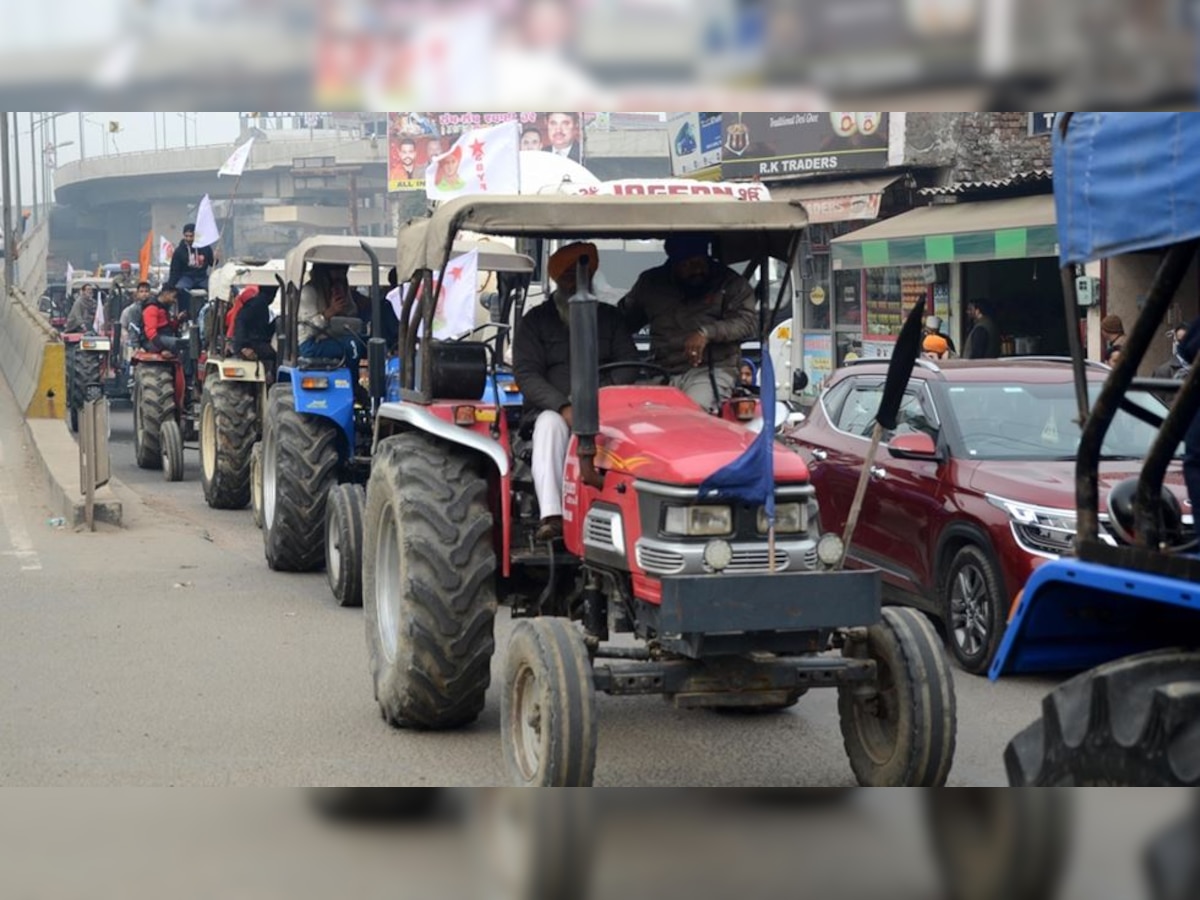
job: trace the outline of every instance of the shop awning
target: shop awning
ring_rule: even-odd
[[[1058,256],[1058,238],[1052,194],[1010,199],[941,205],[918,208],[835,239],[831,243],[832,264],[835,270],[1046,257]]]
[[[903,176],[900,172],[868,178],[783,186],[771,186],[772,199],[802,203],[807,213],[810,223],[825,223],[860,220],[873,220],[878,218],[884,191]]]

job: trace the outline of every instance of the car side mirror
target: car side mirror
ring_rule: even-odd
[[[898,459],[925,461],[937,461],[941,460],[941,455],[933,438],[925,432],[915,432],[894,437],[888,444],[888,450],[891,456]]]
[[[807,388],[809,384],[809,377],[806,371],[802,370],[793,371],[792,384],[792,394],[802,394]]]

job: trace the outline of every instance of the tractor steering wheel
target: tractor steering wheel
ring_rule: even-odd
[[[642,361],[620,361],[600,365],[598,370],[600,374],[619,369],[635,368],[640,373],[644,371],[652,373],[652,377],[659,378],[658,384],[665,386],[670,385],[671,373],[662,366],[655,363]]]

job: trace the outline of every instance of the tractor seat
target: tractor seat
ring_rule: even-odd
[[[297,362],[297,368],[304,370],[313,370],[328,371],[347,368],[348,364],[344,358],[318,357],[300,357]]]

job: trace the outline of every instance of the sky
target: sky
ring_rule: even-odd
[[[109,153],[141,151],[184,147],[185,114],[176,112],[106,112],[62,113],[57,120],[58,164],[62,165],[80,159],[81,148],[89,159]],[[186,126],[187,146],[223,144],[233,145],[239,134],[238,112],[187,112]],[[22,203],[28,207],[31,197],[32,173],[30,163],[29,113],[20,111],[17,115],[19,133],[15,148],[20,155]],[[36,142],[40,147],[52,139],[49,133],[42,138],[40,125]],[[108,124],[111,120],[119,123],[120,131],[115,134],[108,133]],[[34,112],[34,122],[48,114]],[[83,141],[79,136],[82,118]]]

